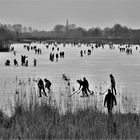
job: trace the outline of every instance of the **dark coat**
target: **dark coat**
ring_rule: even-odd
[[[105,98],[104,103],[104,107],[107,102],[107,108],[108,108],[112,109],[114,106],[114,102],[116,106],[116,103],[117,105],[116,99],[114,95],[115,94],[109,93],[108,93]]]

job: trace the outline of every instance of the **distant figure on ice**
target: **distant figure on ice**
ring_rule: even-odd
[[[64,51],[62,52],[60,52],[60,58],[64,58]]]
[[[10,60],[6,60],[5,65],[6,66],[10,66]]]
[[[44,86],[44,83],[42,79],[40,78],[39,77],[38,83],[39,93],[39,97],[42,97],[42,89],[44,93],[46,97],[47,97]]]
[[[82,58],[83,56],[83,51],[81,49],[80,54]]]
[[[50,61],[52,61],[53,63],[54,59],[54,53],[51,52],[50,55]]]
[[[14,52],[14,56],[16,56],[16,51],[14,49],[13,54]]]
[[[57,51],[59,51],[59,48],[57,48]]]
[[[26,60],[25,65],[27,68],[28,66],[28,60]]]
[[[52,47],[52,51],[54,51],[54,47]]]
[[[27,56],[25,55],[21,55],[21,65],[24,66],[25,66],[25,64]]]
[[[112,90],[108,89],[108,93],[105,97],[104,103],[104,107],[107,103],[108,114],[111,115],[112,115],[112,110],[114,106],[114,102],[116,106],[117,104],[117,103],[116,99],[114,95],[111,91]]]
[[[33,61],[33,66],[36,67],[37,60],[35,58]]]
[[[56,54],[56,62],[58,62],[58,61],[59,56],[57,52]]]
[[[114,77],[111,73],[110,75],[111,87],[112,93],[114,93],[113,90],[115,91],[115,96],[117,94],[116,91],[116,87],[115,89],[116,83]]]
[[[84,50],[84,54],[86,54],[86,50]]]
[[[91,55],[91,51],[92,50],[88,49],[87,55]]]
[[[52,84],[47,78],[44,79],[45,83],[45,88],[49,89],[48,90],[48,92],[50,92],[50,88]]]
[[[18,66],[18,63],[16,59],[14,59],[14,66]]]

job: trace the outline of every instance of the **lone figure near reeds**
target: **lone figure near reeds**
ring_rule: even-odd
[[[111,115],[112,114],[112,110],[114,106],[114,104],[117,105],[116,97],[114,95],[111,91],[112,90],[108,89],[108,93],[105,97],[104,103],[104,107],[107,103],[108,114]]]
[[[116,91],[116,86],[115,88],[116,84],[115,79],[113,75],[111,73],[110,75],[111,87],[112,93],[116,92],[115,93],[115,96],[117,94]]]

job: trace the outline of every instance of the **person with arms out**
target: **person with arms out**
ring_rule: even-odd
[[[80,97],[88,97],[89,96],[87,92],[87,88],[86,90],[87,87],[85,83],[83,82],[85,81],[79,80],[76,81],[80,84],[79,89],[80,90],[81,89],[82,91],[82,94],[84,94]],[[82,87],[82,89],[81,88]]]

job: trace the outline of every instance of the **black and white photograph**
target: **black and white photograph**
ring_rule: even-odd
[[[90,140],[97,139],[102,140],[140,139],[140,46],[140,0],[0,0],[0,139],[27,140],[70,140]]]

